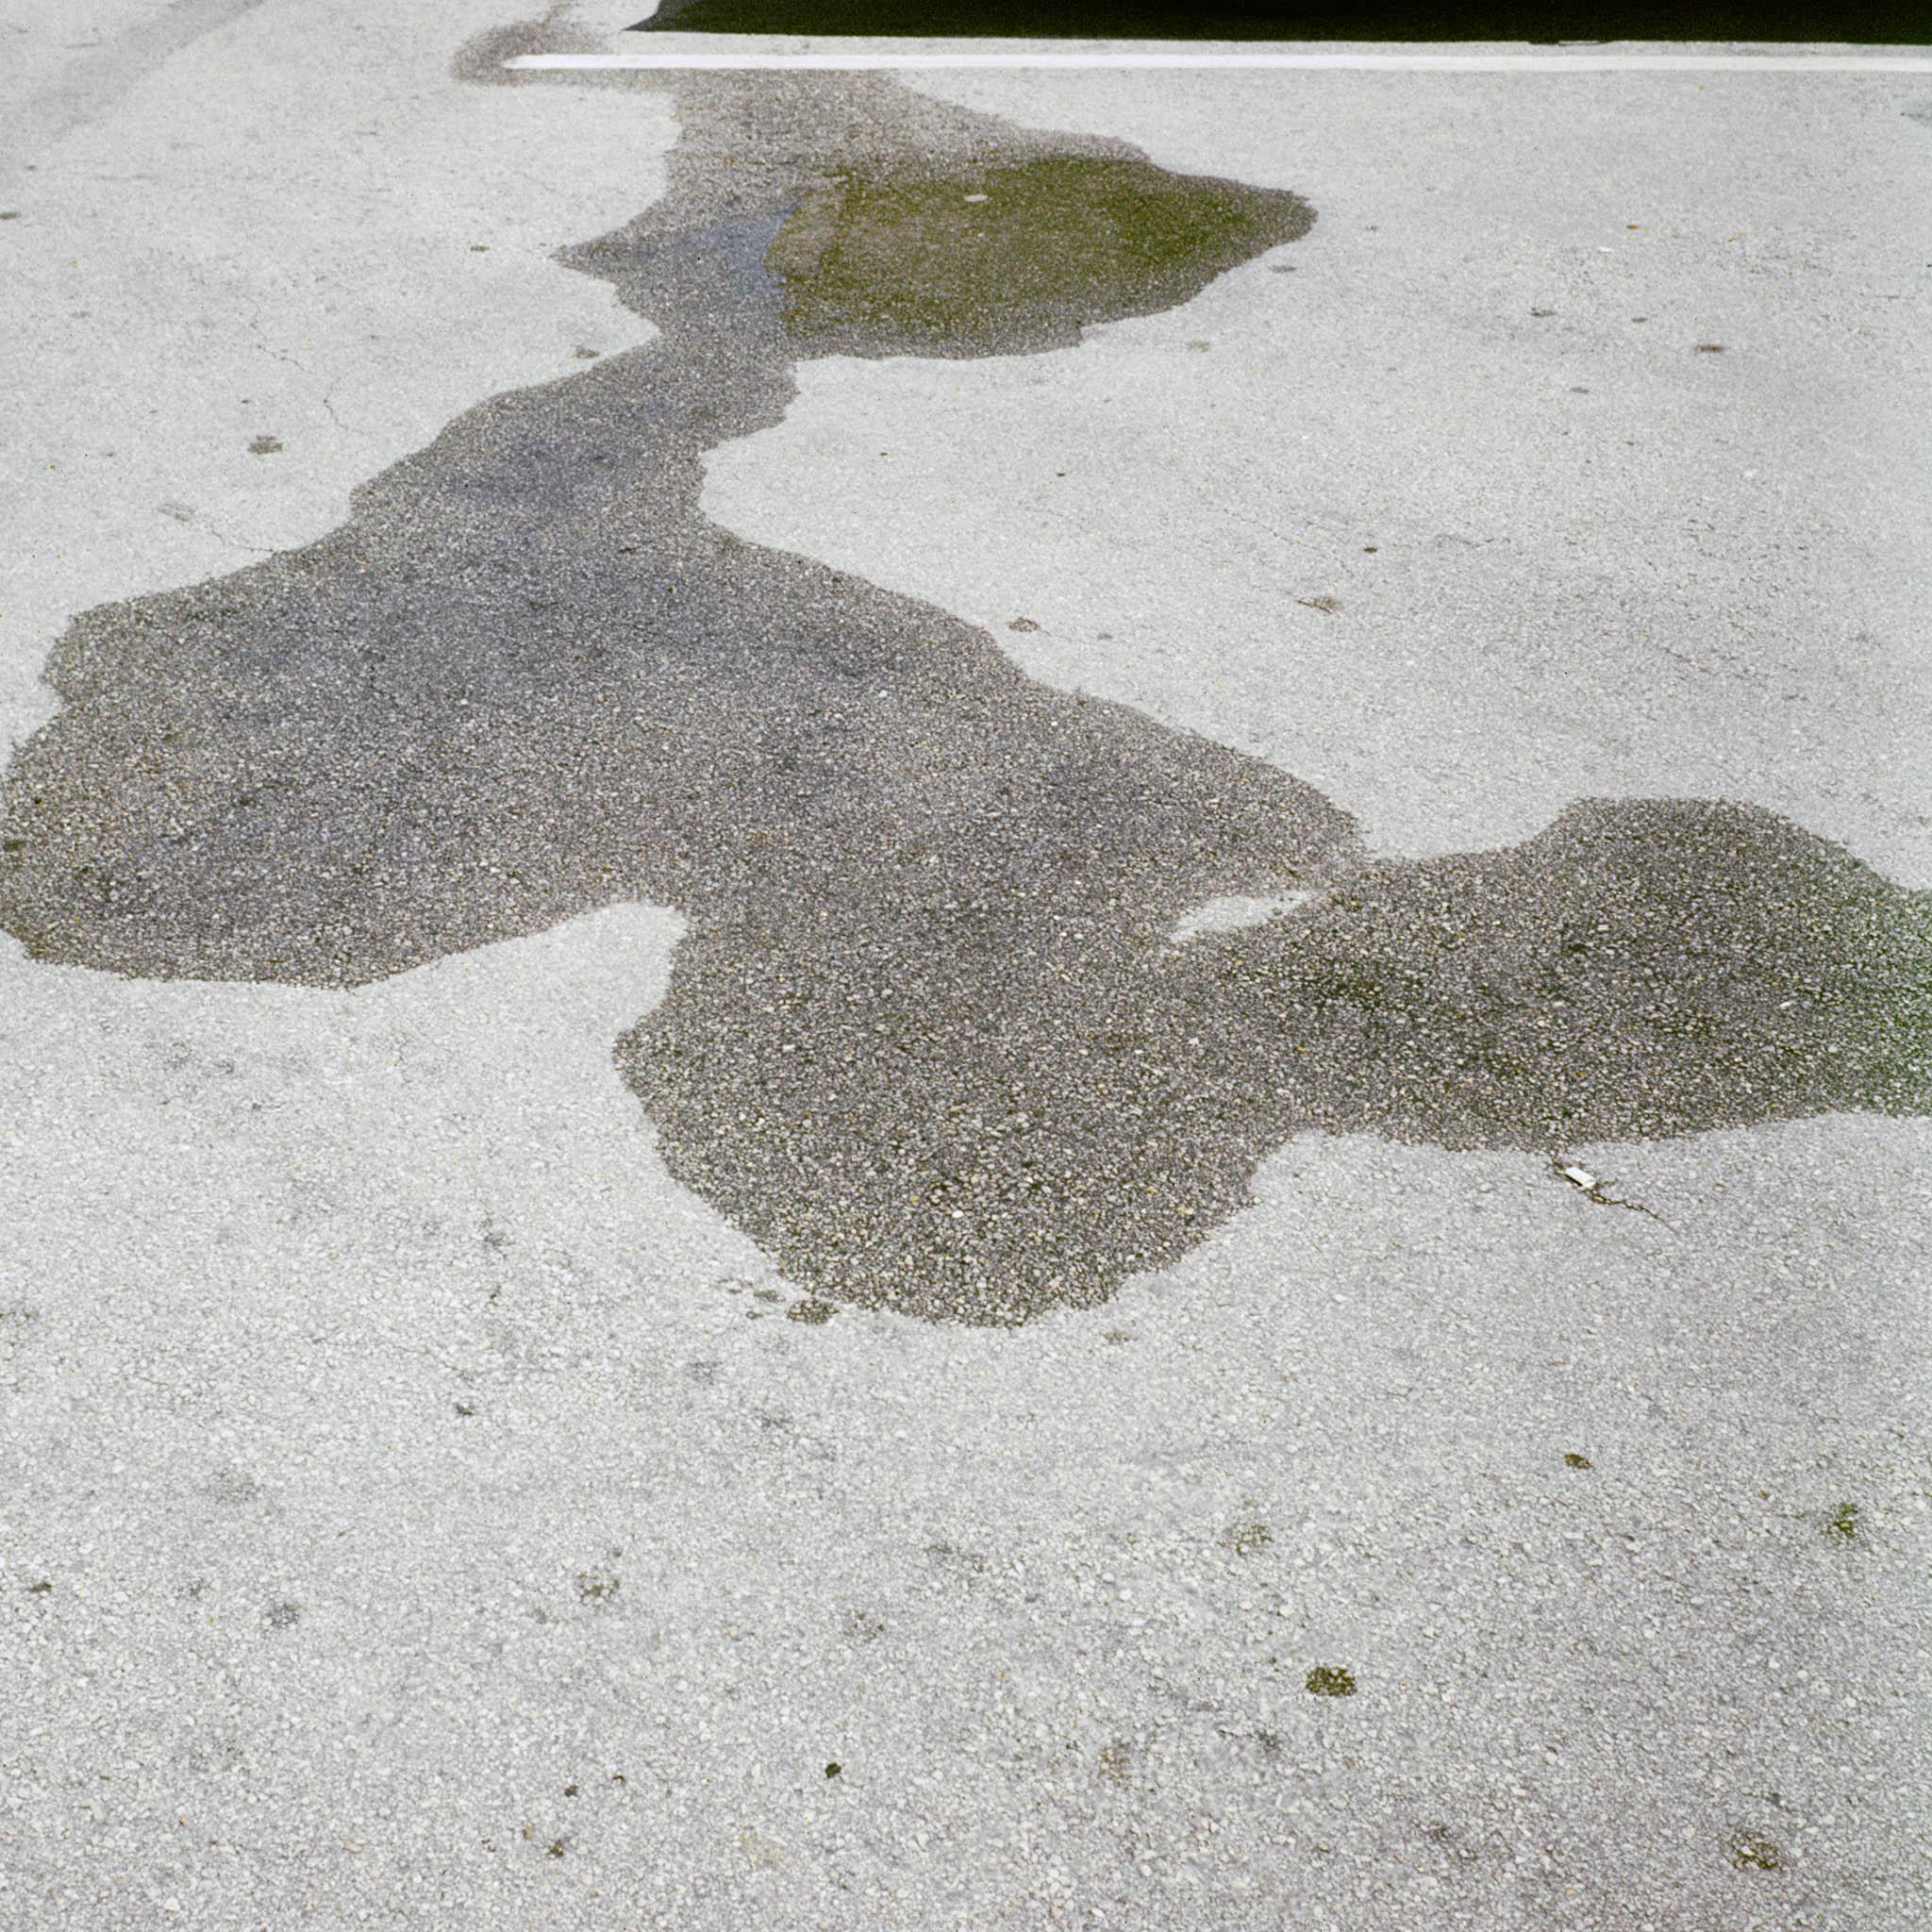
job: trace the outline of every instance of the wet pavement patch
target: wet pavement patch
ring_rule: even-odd
[[[1183,302],[1229,267],[1307,230],[1310,215],[1295,197],[1217,180],[1176,176],[1134,155],[1057,154],[1000,167],[843,172],[802,199],[780,227],[764,259],[784,281],[783,322],[800,355],[844,353],[964,357],[1073,341],[1085,323],[1151,312]]]
[[[353,518],[322,541],[219,579],[86,612],[47,666],[61,707],[7,774],[0,922],[40,958],[140,975],[352,987],[617,902],[655,900],[687,916],[668,996],[614,1047],[672,1173],[758,1241],[815,1310],[843,1301],[991,1324],[1105,1301],[1130,1274],[1171,1265],[1245,1204],[1257,1161],[1309,1129],[1462,1148],[1559,1149],[1860,1108],[1924,1113],[1932,1103],[1932,911],[1834,846],[1752,807],[1699,801],[1585,802],[1518,847],[1415,862],[1370,861],[1346,813],[1274,766],[1128,709],[1031,683],[987,635],[928,606],[719,530],[699,508],[703,453],[781,420],[800,355],[1016,355],[1074,343],[1084,327],[1173,305],[1310,225],[1298,196],[1165,173],[1118,143],[1030,133],[864,76],[755,76],[680,82],[681,138],[662,203],[562,258],[660,326],[658,341],[481,405],[357,492]],[[1262,924],[1167,941],[1192,910],[1225,896],[1283,900]],[[463,70],[491,79],[522,32],[472,49]]]

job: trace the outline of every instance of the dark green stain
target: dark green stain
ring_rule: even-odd
[[[1135,156],[1061,155],[1003,167],[841,174],[802,199],[767,250],[764,265],[784,281],[783,324],[801,355],[838,352],[958,357],[996,353],[1015,337],[1070,337],[1088,322],[1149,313],[1189,299],[1212,278],[1264,249],[1300,237],[1313,218],[1298,198],[1209,178],[1175,176]]]
[[[1732,1833],[1726,1842],[1726,1848],[1731,1863],[1740,1869],[1776,1872],[1782,1870],[1785,1862],[1781,1848],[1775,1841],[1754,1830],[1740,1829]]]

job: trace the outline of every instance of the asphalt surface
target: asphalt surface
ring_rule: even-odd
[[[31,1720],[4,1758],[0,1922],[42,1924],[1025,1924],[1912,1927],[1926,1914],[1924,1151],[1932,944],[1922,736],[1924,343],[1931,86],[1907,77],[1406,76],[510,76],[511,54],[612,44],[593,9],[520,28],[454,0],[401,25],[356,9],[131,8],[32,24],[8,209],[22,427],[4,646],[12,753],[0,813],[8,1124],[6,1648]]]

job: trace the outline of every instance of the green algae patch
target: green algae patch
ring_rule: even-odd
[[[783,319],[789,336],[808,353],[954,356],[1026,352],[1073,341],[1086,325],[1151,312],[1188,300],[1224,271],[1307,231],[1313,214],[1299,196],[1211,178],[1171,175],[1136,157],[1064,155],[942,175],[854,172],[838,174],[798,202],[769,247],[764,265],[785,283]]]
[[[1726,1851],[1732,1864],[1740,1870],[1777,1872],[1784,1868],[1785,1859],[1780,1846],[1761,1834],[1752,1830],[1740,1829],[1731,1834],[1726,1843]]]
[[[1311,1694],[1329,1697],[1343,1697],[1356,1694],[1357,1685],[1353,1673],[1345,1667],[1322,1665],[1311,1668],[1305,1678],[1305,1688]]]

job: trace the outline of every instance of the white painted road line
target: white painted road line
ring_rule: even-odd
[[[863,42],[806,51],[724,49],[693,51],[688,49],[579,55],[528,55],[508,59],[504,66],[522,71],[677,70],[1129,69],[1264,69],[1467,73],[1585,73],[1589,72],[1885,74],[1932,73],[1932,55],[1841,54],[1771,55],[1738,52],[1556,54],[1309,52],[1285,49],[1050,51],[1028,47],[964,50],[953,45],[877,47]]]

